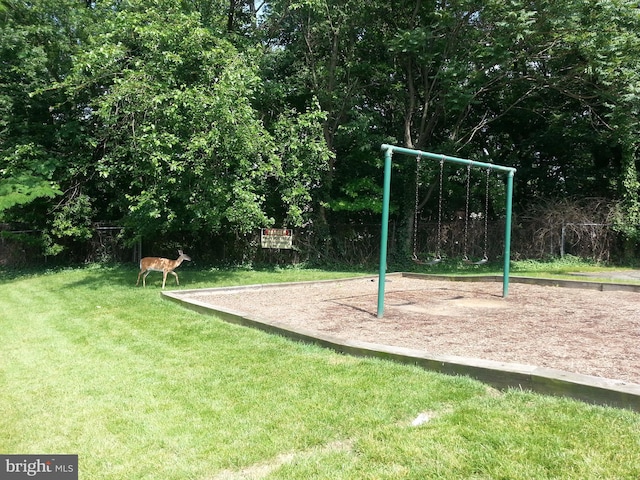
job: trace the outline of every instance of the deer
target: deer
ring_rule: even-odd
[[[176,260],[158,257],[145,257],[140,260],[140,270],[136,284],[138,287],[141,275],[143,282],[143,287],[146,287],[146,278],[152,270],[164,273],[163,274],[162,290],[165,288],[167,274],[170,273],[175,277],[177,286],[179,284],[178,275],[173,271],[184,261],[191,261],[191,259],[188,255],[184,254],[182,250],[178,250],[179,256]]]

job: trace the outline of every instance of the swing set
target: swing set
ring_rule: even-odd
[[[441,249],[442,237],[442,207],[444,162],[467,165],[464,240],[464,252],[463,261],[470,264],[481,265],[488,262],[488,224],[489,182],[490,174],[492,170],[506,173],[506,218],[504,244],[503,297],[508,297],[510,258],[511,226],[513,186],[513,181],[516,169],[499,165],[473,161],[465,159],[384,144],[380,147],[385,153],[381,237],[380,252],[377,317],[382,319],[384,311],[384,291],[386,276],[389,211],[392,157],[395,152],[416,157],[416,182],[413,250],[412,261],[422,265],[436,265],[442,261]],[[437,244],[435,254],[430,260],[422,261],[418,258],[417,245],[417,235],[419,200],[419,169],[422,158],[440,161],[439,178]],[[469,207],[471,171],[473,167],[485,169],[484,240],[483,257],[476,261],[468,259]]]

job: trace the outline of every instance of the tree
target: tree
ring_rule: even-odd
[[[381,90],[386,92],[385,75],[390,70],[386,58],[386,48],[380,41],[378,29],[382,17],[388,9],[384,2],[364,2],[337,0],[310,0],[301,2],[275,1],[269,3],[269,15],[264,25],[269,46],[266,78],[270,81],[270,91],[276,91],[280,109],[292,108],[303,113],[315,99],[326,116],[322,125],[325,144],[332,154],[327,168],[318,179],[318,192],[316,196],[315,217],[317,227],[339,220],[340,212],[348,214],[379,211],[380,190],[373,178],[378,172],[378,148],[371,142],[387,138],[383,128],[383,114],[378,108],[383,102],[377,96]],[[332,212],[331,218],[327,218],[327,211]]]
[[[574,46],[584,58],[584,73],[595,86],[603,133],[601,142],[609,145],[618,153],[614,161],[618,170],[611,180],[617,187],[617,196],[620,206],[616,227],[628,238],[628,255],[633,246],[640,238],[640,179],[638,170],[640,149],[640,42],[637,33],[640,28],[640,15],[637,3],[623,0],[591,2],[569,38]],[[600,27],[594,29],[593,24]]]
[[[231,10],[219,9],[221,1],[81,2],[74,0],[40,0],[29,3],[18,2],[2,24],[2,80],[0,85],[2,176],[0,183],[0,219],[42,230],[50,254],[59,253],[68,239],[87,239],[94,221],[109,221],[125,226],[127,239],[185,232],[194,237],[228,230],[243,234],[276,221],[297,227],[309,221],[312,177],[325,169],[329,157],[317,128],[325,117],[311,106],[300,113],[282,109],[264,125],[257,108],[259,92],[266,91],[257,73],[262,50],[251,46],[256,10],[246,2],[225,3]],[[271,132],[281,139],[277,148]]]
[[[533,22],[531,32],[524,40],[520,56],[513,46],[508,49],[516,60],[510,74],[511,92],[529,92],[526,98],[503,117],[499,125],[495,125],[494,134],[512,142],[502,142],[502,152],[519,161],[518,186],[523,198],[576,195],[604,196],[619,201],[621,206],[618,227],[628,238],[637,238],[640,221],[638,205],[638,141],[639,125],[638,90],[640,83],[639,40],[636,32],[640,25],[637,3],[619,0],[580,2],[568,0],[561,2],[538,1],[527,5]],[[501,108],[501,99],[494,99],[496,108]]]
[[[77,122],[66,122],[74,108],[65,102],[64,95],[49,88],[51,84],[64,78],[70,67],[72,58],[85,35],[84,26],[87,22],[86,9],[73,0],[50,0],[37,2],[11,2],[0,23],[0,145],[0,221],[22,223],[39,229],[51,229],[56,222],[60,225],[67,212],[64,207],[78,198],[78,191],[66,182],[67,172],[74,169],[72,165],[87,152],[83,148],[84,133]],[[75,232],[85,236],[86,231],[79,227]]]

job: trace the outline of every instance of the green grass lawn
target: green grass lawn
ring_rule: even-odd
[[[379,360],[353,358],[199,315],[160,298],[161,274],[150,274],[146,289],[134,287],[138,271],[123,267],[95,267],[7,277],[0,281],[0,453],[78,453],[81,479],[229,479],[252,478],[287,479],[508,479],[639,479],[640,471],[640,414],[516,391],[500,393],[470,379],[449,377]],[[345,277],[354,273],[296,269],[265,271],[229,270],[201,270],[180,267],[181,288]],[[411,423],[421,412],[431,419],[418,427]]]

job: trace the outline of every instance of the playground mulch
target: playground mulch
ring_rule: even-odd
[[[255,319],[277,323],[281,326],[299,327],[346,340],[355,340],[422,350],[431,355],[451,355],[539,366],[640,384],[640,293],[619,291],[600,291],[511,283],[508,298],[502,298],[502,284],[497,282],[458,282],[409,278],[394,275],[387,277],[384,317],[377,319],[377,279],[370,278],[324,283],[300,284],[281,287],[218,292],[208,291],[194,292],[189,297],[209,304],[238,312]]]

